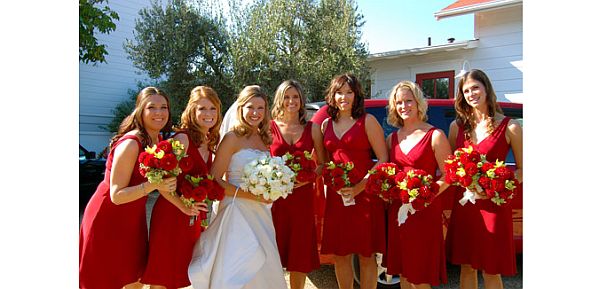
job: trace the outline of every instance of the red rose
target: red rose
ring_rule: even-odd
[[[421,186],[422,182],[421,181],[418,177],[412,177],[407,180],[407,188],[411,189],[416,188],[420,186]]]
[[[188,180],[181,182],[180,186],[178,183],[178,188],[182,196],[186,198],[191,198],[192,196],[193,186]]]
[[[466,163],[464,166],[465,172],[468,174],[466,175],[472,176],[478,173],[478,168],[476,164],[474,163]]]
[[[505,189],[505,184],[503,180],[496,179],[492,179],[491,182],[491,187],[494,191],[499,192]]]
[[[171,153],[167,154],[165,154],[161,160],[160,158],[160,168],[161,168],[168,171],[171,170],[175,169],[177,166],[177,160],[175,155]]]
[[[213,189],[209,191],[208,192],[208,198],[211,200],[222,200],[224,197],[224,189],[215,181],[213,185],[212,186]]]
[[[205,200],[207,196],[208,192],[205,187],[201,186],[198,186],[192,190],[192,198],[196,201],[201,202]]]
[[[501,180],[506,180],[514,178],[514,173],[508,168],[504,166],[502,166],[497,168],[496,168],[495,172],[498,178],[503,179]]]
[[[200,211],[198,217],[199,220],[206,220],[207,218],[207,212],[203,211]]]
[[[351,183],[354,184],[358,183],[360,180],[364,178],[364,175],[362,175],[355,169],[353,169],[348,172],[348,177]]]
[[[398,183],[402,182],[406,176],[406,173],[403,171],[398,171],[394,179],[395,182]]]
[[[483,172],[487,172],[489,170],[494,168],[494,164],[487,162],[483,164],[481,169],[482,169]]]
[[[409,195],[407,190],[400,190],[400,198],[403,204],[404,203],[409,203],[410,196]]]
[[[337,191],[345,186],[345,183],[343,179],[339,178],[334,178],[332,184],[334,191]]]
[[[331,170],[331,175],[333,178],[337,178],[342,176],[344,174],[344,170],[341,168],[337,167]]]
[[[147,166],[147,162],[145,160],[146,158],[149,154],[146,152],[144,151],[140,153],[138,157],[138,162],[145,165],[146,166]]]
[[[472,184],[472,177],[470,176],[466,176],[464,177],[459,177],[459,181],[460,185],[466,188],[467,187]]]
[[[479,178],[478,182],[481,187],[485,189],[491,188],[491,179],[484,175],[483,175]]]
[[[193,162],[191,158],[186,156],[179,161],[179,166],[184,174],[190,171],[193,167]]]
[[[166,140],[165,140],[163,141],[162,141],[157,144],[157,148],[165,152],[165,154],[171,153],[172,151],[172,147],[170,142]]]

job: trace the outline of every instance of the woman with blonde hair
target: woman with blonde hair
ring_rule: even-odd
[[[270,119],[268,115],[268,97],[258,85],[244,87],[233,106],[236,112],[238,123],[232,130],[226,133],[217,150],[211,173],[225,190],[225,197],[220,203],[217,216],[196,244],[188,272],[193,288],[225,289],[232,288],[261,289],[265,288],[282,289],[287,288],[278,252],[270,207],[272,203],[240,189],[244,166],[254,160],[269,156],[269,145],[271,144]]]
[[[460,289],[478,289],[477,271],[482,270],[485,289],[494,289],[503,288],[501,275],[516,275],[516,260],[513,239],[512,208],[510,204],[497,205],[485,196],[475,194],[479,199],[474,203],[466,202],[464,206],[455,201],[446,239],[449,262],[461,265],[460,282]],[[486,157],[488,162],[505,161],[508,152],[511,148],[515,158],[516,168],[515,175],[518,180],[522,181],[522,128],[518,122],[505,116],[496,101],[496,95],[488,77],[482,70],[474,69],[462,76],[459,82],[455,100],[456,118],[450,125],[449,137],[450,143],[454,149],[471,145]]]
[[[87,289],[104,289],[141,288],[140,278],[146,265],[148,243],[147,239],[146,206],[147,195],[157,189],[161,195],[166,196],[176,189],[176,181],[174,177],[164,179],[159,183],[150,183],[140,174],[138,157],[145,147],[157,144],[160,140],[160,133],[169,131],[171,126],[169,99],[162,91],[154,87],[146,87],[138,94],[133,112],[123,120],[116,135],[111,140],[109,155],[107,159],[105,177],[90,200],[84,212],[80,230],[79,251],[79,287]]]
[[[321,267],[318,253],[313,201],[315,194],[315,185],[314,181],[297,183],[292,194],[285,199],[281,198],[274,202],[272,209],[273,219],[278,247],[283,267],[290,272],[290,283],[291,289],[297,289],[304,288],[306,274]],[[272,156],[281,156],[287,153],[308,152],[316,156],[317,169],[315,174],[320,176],[324,155],[324,150],[322,142],[322,136],[319,125],[306,120],[306,99],[302,91],[301,85],[296,80],[286,80],[279,85],[274,96],[274,103],[272,111],[271,131],[273,139],[270,149]]]
[[[192,257],[193,246],[200,237],[203,228],[200,219],[190,224],[190,216],[197,216],[202,211],[207,211],[206,204],[198,201],[191,206],[186,206],[179,197],[174,194],[165,196],[159,196],[153,208],[150,227],[148,264],[143,275],[141,282],[145,284],[152,284],[149,288],[183,288],[191,284],[187,275],[187,270]],[[219,128],[221,121],[221,102],[217,94],[212,88],[205,86],[197,86],[191,91],[187,105],[181,116],[181,124],[173,138],[182,144],[193,166],[188,172],[180,174],[177,178],[179,188],[183,188],[186,184],[186,175],[197,176],[206,176],[210,172],[213,156],[219,137]]]
[[[404,223],[400,224],[398,220],[399,211],[402,204],[401,200],[393,200],[388,209],[387,260],[387,274],[394,275],[400,275],[402,288],[426,289],[447,282],[445,254],[443,241],[442,208],[441,198],[437,197],[449,186],[444,181],[444,176],[436,177],[436,170],[443,170],[444,162],[451,153],[450,145],[443,131],[427,123],[427,102],[421,90],[413,81],[401,81],[393,87],[389,97],[388,114],[388,123],[393,126],[398,127],[397,131],[389,135],[386,140],[391,162],[395,163],[404,172],[417,169],[422,170],[433,176],[440,188],[433,202],[426,207],[408,216]]]

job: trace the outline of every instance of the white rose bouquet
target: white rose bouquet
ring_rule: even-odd
[[[295,173],[286,165],[284,160],[280,157],[263,157],[246,164],[243,170],[241,189],[255,195],[263,197],[266,200],[270,200],[274,201],[281,197],[286,198],[288,194],[291,194],[294,186],[295,178]]]

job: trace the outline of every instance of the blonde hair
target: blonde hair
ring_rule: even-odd
[[[181,116],[180,128],[176,130],[179,131],[186,132],[189,136],[191,140],[195,145],[200,146],[204,141],[205,137],[208,139],[207,144],[209,150],[214,152],[215,147],[218,143],[220,137],[219,130],[222,122],[221,109],[221,102],[216,92],[211,87],[205,86],[197,86],[191,90],[187,106]],[[198,105],[198,101],[204,98],[208,99],[217,109],[217,120],[214,126],[208,129],[208,135],[205,136],[200,129],[200,125],[197,123],[196,112]]]
[[[293,80],[286,80],[280,84],[276,90],[273,102],[273,107],[271,113],[272,119],[282,119],[284,112],[284,102],[285,92],[290,88],[295,88],[298,92],[300,99],[299,118],[300,124],[306,124],[306,99],[303,93],[302,87],[297,81]]]
[[[251,85],[245,87],[240,93],[236,101],[237,105],[237,116],[239,123],[233,127],[233,132],[240,137],[245,136],[247,137],[251,135],[253,130],[251,125],[247,122],[243,116],[243,106],[251,99],[255,97],[262,98],[265,102],[265,113],[263,119],[258,127],[258,134],[265,145],[269,146],[272,142],[270,127],[270,117],[268,113],[269,109],[268,104],[268,96],[263,91],[261,87],[257,85]]]
[[[419,86],[415,82],[405,80],[401,81],[393,87],[389,96],[388,109],[388,113],[387,122],[391,125],[397,127],[403,127],[403,119],[399,115],[396,109],[396,94],[401,90],[406,89],[410,91],[413,95],[417,104],[418,118],[423,121],[427,121],[427,113],[428,105],[422,91]]]

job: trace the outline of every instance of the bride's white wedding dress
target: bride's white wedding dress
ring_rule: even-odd
[[[270,206],[254,201],[242,198],[225,197],[221,202],[217,216],[195,245],[192,260],[188,270],[188,274],[193,287],[197,289],[238,289],[243,288],[270,289],[287,288],[277,248]],[[254,149],[242,149],[232,155],[227,174],[228,182],[236,186],[241,184],[242,171],[244,166],[251,161],[260,157],[268,156],[268,152]]]

